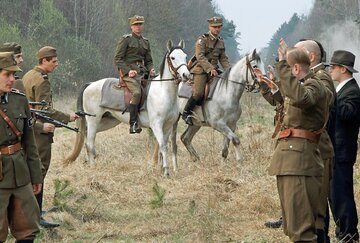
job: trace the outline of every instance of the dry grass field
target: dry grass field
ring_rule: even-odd
[[[290,242],[280,229],[268,229],[263,225],[266,220],[279,218],[280,212],[275,178],[268,175],[267,169],[274,145],[271,136],[273,130],[272,119],[274,111],[259,94],[245,93],[242,98],[243,114],[238,123],[237,133],[241,138],[244,161],[240,163],[236,162],[232,144],[227,161],[221,159],[222,136],[210,128],[202,128],[194,140],[194,144],[201,157],[201,162],[192,162],[186,150],[178,137],[178,160],[179,167],[176,173],[172,172],[169,178],[164,178],[161,173],[161,164],[153,165],[151,158],[153,146],[153,139],[146,130],[138,135],[128,135],[128,125],[122,124],[111,130],[98,134],[96,143],[99,155],[96,165],[92,167],[85,163],[85,148],[74,163],[64,167],[62,161],[71,150],[75,133],[64,129],[57,130],[53,147],[53,160],[46,180],[45,193],[45,209],[57,205],[61,211],[46,213],[45,218],[61,223],[61,227],[51,230],[42,229],[38,242],[198,242]],[[360,170],[357,164],[355,175],[355,191],[358,204],[360,203],[359,182]],[[67,104],[55,103],[55,107],[67,110],[74,110],[75,99],[68,99]],[[184,122],[180,122],[178,136],[185,128]],[[333,221],[331,234],[334,238]]]

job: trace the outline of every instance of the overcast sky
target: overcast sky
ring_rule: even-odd
[[[288,21],[295,12],[300,15],[304,14],[307,15],[312,8],[314,0],[275,0],[271,1],[267,0],[215,0],[221,12],[227,19],[232,20],[237,27],[237,32],[241,32],[240,46],[242,54],[256,48],[260,48],[265,47],[275,32],[283,22]]]

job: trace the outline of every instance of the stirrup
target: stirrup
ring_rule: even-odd
[[[193,124],[191,115],[188,115],[184,116],[183,114],[182,118],[185,122],[186,124],[192,126]]]
[[[137,122],[134,122],[136,123],[130,125],[129,133],[131,134],[140,133],[142,131],[141,127],[139,127]]]

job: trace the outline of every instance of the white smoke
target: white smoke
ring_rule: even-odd
[[[346,50],[352,52],[356,56],[354,68],[360,72],[360,28],[359,24],[352,21],[347,21],[345,22],[339,23],[335,25],[328,27],[326,31],[321,34],[319,40],[323,45],[327,53],[327,62],[330,62],[331,56],[335,50]],[[360,74],[358,73],[354,75],[360,87]]]

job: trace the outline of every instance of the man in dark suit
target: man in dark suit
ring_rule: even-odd
[[[350,52],[342,50],[336,50],[332,56],[330,64],[330,71],[332,79],[339,82],[339,84],[336,89],[337,95],[336,115],[331,118],[335,125],[335,162],[333,168],[333,175],[331,185],[331,189],[330,202],[336,226],[336,237],[342,242],[357,242],[359,239],[359,234],[357,228],[358,220],[356,206],[354,198],[353,181],[353,167],[356,161],[357,147],[357,140],[359,131],[360,119],[360,90],[356,81],[353,77],[353,73],[359,72],[354,69],[355,56]]]

